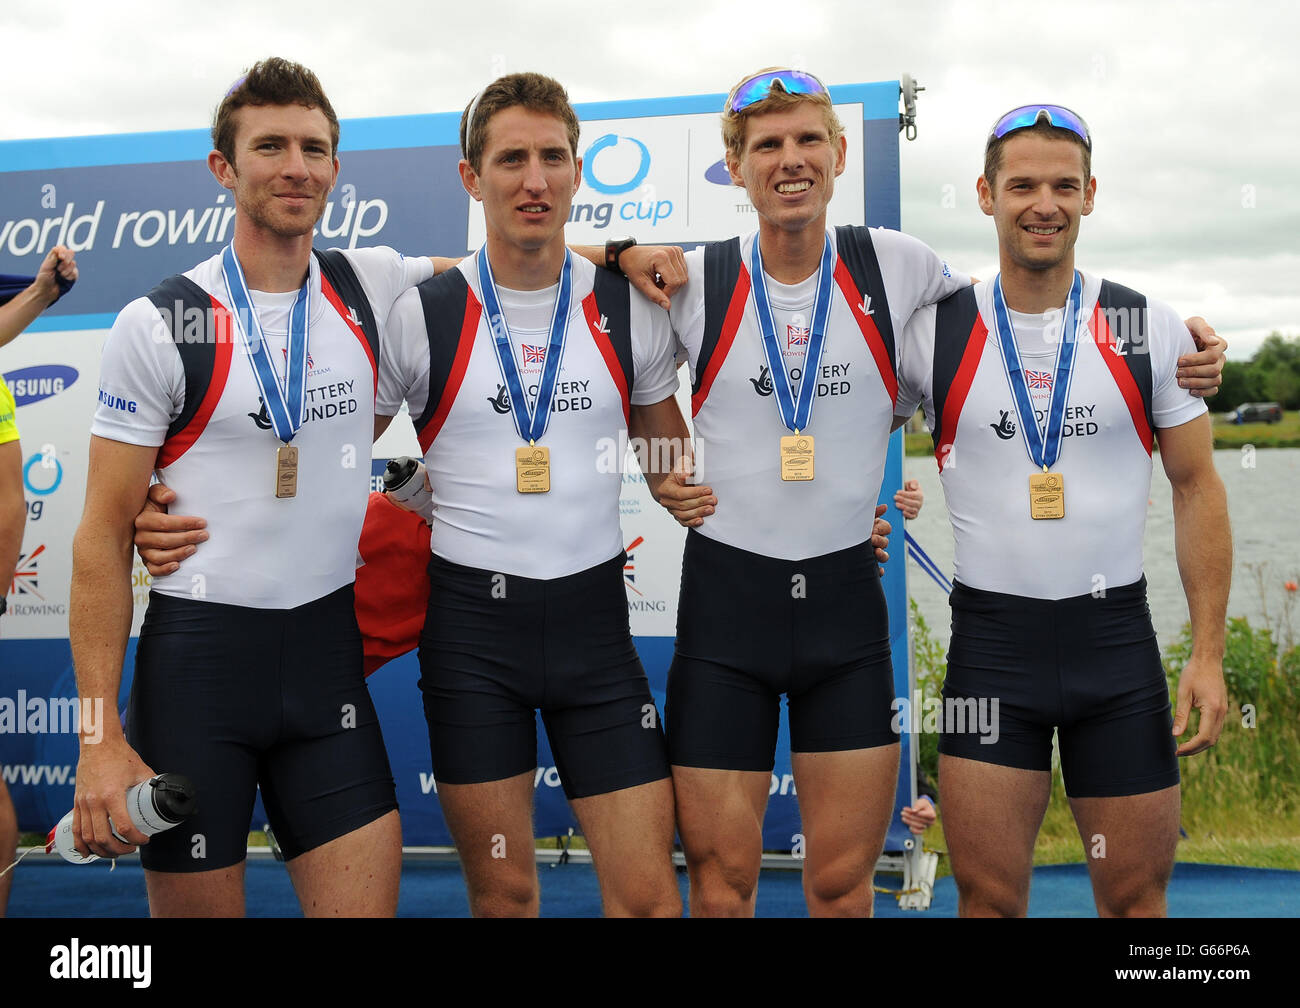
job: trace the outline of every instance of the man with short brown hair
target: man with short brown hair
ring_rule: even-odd
[[[677,401],[671,330],[666,314],[630,290],[628,282],[567,253],[563,234],[583,166],[577,154],[577,119],[560,84],[537,73],[499,77],[470,102],[462,118],[460,176],[467,193],[484,207],[487,243],[457,267],[403,295],[391,314],[377,408],[382,418],[408,403],[429,472],[437,518],[432,529],[429,606],[420,645],[421,681],[439,801],[458,850],[475,916],[536,915],[539,901],[532,823],[537,757],[534,712],[540,710],[564,789],[592,854],[607,916],[678,916],[682,907],[672,864],[673,796],[660,718],[630,635],[618,501],[622,476],[599,465],[600,444],[631,438],[687,440]],[[666,475],[651,468],[645,473],[652,488]]]
[[[139,843],[154,916],[242,915],[246,835],[258,786],[305,915],[391,915],[396,912],[401,839],[393,783],[375,711],[365,685],[352,597],[356,550],[368,492],[367,448],[371,444],[381,322],[401,291],[432,274],[432,265],[382,248],[313,253],[312,236],[339,173],[337,119],[310,69],[275,58],[256,64],[228,93],[217,111],[208,167],[236,201],[234,240],[223,252],[125,307],[106,342],[90,451],[86,506],[74,543],[70,634],[80,694],[115,708],[131,613],[130,572],[133,523],[155,471],[176,495],[177,509],[205,516],[213,542],[187,562],[186,576],[155,579],[139,642],[125,736],[112,718],[101,741],[82,738],[74,822],[79,848],[114,857]],[[156,771],[182,772],[196,784],[199,810],[192,820],[148,840],[132,826],[123,801],[125,790]],[[185,329],[192,311],[204,320],[201,342]]]
[[[942,725],[939,768],[944,824],[963,916],[1019,916],[1027,911],[1035,839],[1050,796],[1054,730],[1063,779],[1088,860],[1097,911],[1103,916],[1162,916],[1179,833],[1179,757],[1197,754],[1217,741],[1227,709],[1222,664],[1232,548],[1225,492],[1213,462],[1210,419],[1203,402],[1179,385],[1180,359],[1193,352],[1192,340],[1172,308],[1076,268],[1074,250],[1083,217],[1093,213],[1097,180],[1090,175],[1092,136],[1081,116],[1060,105],[1015,108],[993,124],[977,189],[980,208],[996,222],[1000,274],[920,311],[908,326],[900,369],[899,418],[925,406],[955,537],[952,639],[944,688],[944,710],[986,710],[997,720],[993,737],[983,737],[947,716]],[[1175,716],[1146,598],[1142,548],[1155,443],[1172,487],[1176,550],[1192,623],[1193,653],[1179,679]],[[1196,735],[1180,745],[1193,706],[1201,712]]]

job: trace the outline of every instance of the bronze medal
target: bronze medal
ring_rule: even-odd
[[[516,459],[517,491],[521,493],[544,493],[550,491],[550,472],[549,449],[538,444],[516,448]]]
[[[1063,519],[1065,515],[1063,477],[1060,473],[1040,472],[1029,475],[1029,484],[1031,511],[1031,518],[1036,520],[1043,519]]]
[[[814,477],[814,438],[805,434],[783,436],[780,441],[781,477],[783,481],[812,481]]]
[[[292,498],[296,496],[296,490],[298,471],[298,447],[290,445],[281,445],[277,450],[277,466],[275,496],[279,498]]]

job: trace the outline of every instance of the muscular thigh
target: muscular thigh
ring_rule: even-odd
[[[1173,870],[1179,834],[1180,790],[1176,785],[1158,791],[1129,796],[1071,798],[1071,804],[1100,909],[1106,913],[1109,904],[1125,904],[1134,893],[1153,895],[1163,904],[1163,894]]]
[[[1050,796],[1050,772],[1029,770],[941,755],[939,789],[944,831],[955,874],[962,885],[968,880],[989,880],[997,886],[1006,885],[1027,890],[1035,840]]]
[[[673,786],[676,798],[677,826],[689,862],[697,862],[716,859],[728,862],[753,861],[752,874],[756,881],[762,848],[762,825],[769,794],[770,771],[756,772],[702,768],[673,765]]]
[[[792,754],[792,761],[807,856],[812,862],[827,862],[843,858],[863,870],[869,870],[880,854],[894,806],[901,746],[895,744],[860,750]]]

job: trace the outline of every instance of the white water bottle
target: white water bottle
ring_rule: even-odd
[[[421,460],[404,456],[392,459],[388,462],[383,478],[385,491],[392,502],[403,508],[421,515],[429,522],[432,516],[432,496],[428,485],[426,468]]]
[[[126,791],[127,810],[135,827],[146,836],[152,836],[182,822],[197,810],[196,794],[193,785],[182,774],[166,773],[138,783]],[[49,833],[45,849],[48,854],[56,851],[67,861],[78,864],[88,863],[100,859],[96,854],[83,855],[76,849],[73,831],[73,811],[69,811]],[[115,829],[110,821],[110,827],[115,837],[125,843],[129,843]]]

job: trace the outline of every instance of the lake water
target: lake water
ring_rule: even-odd
[[[1300,582],[1300,506],[1300,449],[1260,449],[1252,453],[1238,450],[1216,450],[1213,461],[1226,486],[1234,546],[1233,580],[1228,604],[1228,616],[1246,616],[1254,626],[1264,626],[1265,608],[1273,620],[1279,619],[1287,594],[1283,586],[1287,580]],[[1175,557],[1171,486],[1156,455],[1143,550],[1149,602],[1161,649],[1174,641],[1189,616]],[[926,501],[919,517],[907,524],[909,532],[950,579],[953,571],[953,537],[934,458],[908,457],[904,463],[906,477],[919,479]],[[915,562],[908,560],[908,588],[937,637],[946,647],[949,636],[950,617],[946,594]],[[893,539],[890,552],[893,557],[903,556],[901,543]],[[1297,611],[1294,626],[1300,632],[1300,615]]]

